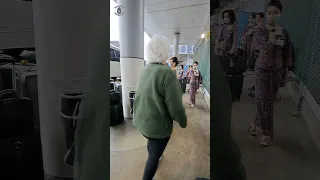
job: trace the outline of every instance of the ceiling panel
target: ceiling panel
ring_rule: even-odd
[[[192,45],[196,43],[199,39],[201,34],[204,29],[205,25],[209,18],[210,4],[210,0],[145,0],[145,28],[149,35],[158,34],[165,36],[173,43],[173,36],[175,32],[180,32],[180,44],[185,44]]]

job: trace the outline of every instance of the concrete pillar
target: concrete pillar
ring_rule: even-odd
[[[107,58],[109,47],[109,42],[107,42],[103,45],[99,44],[101,41],[109,41],[109,21],[109,11],[107,10],[110,6],[110,2],[103,0],[94,0],[90,1],[84,0],[72,0],[68,1],[64,0],[47,1],[37,0],[33,0],[33,10],[34,22],[35,42],[37,58],[40,121],[44,169],[48,175],[64,178],[73,178],[73,169],[64,163],[64,157],[67,151],[64,141],[64,133],[62,123],[60,116],[60,93],[63,92],[81,91],[89,70],[91,60],[97,57],[100,53],[106,53],[105,58]],[[109,77],[109,70],[107,66],[106,71],[106,76]]]
[[[129,91],[135,90],[138,82],[139,73],[144,66],[144,0],[118,0],[118,4],[123,7],[123,14],[119,17],[120,23],[120,63],[121,71],[122,91],[122,95],[124,115],[125,118],[132,118],[132,115],[130,113],[130,101],[128,95]]]
[[[174,51],[173,56],[178,57],[179,49],[179,45],[180,33],[175,33],[174,36],[174,45],[173,43]]]

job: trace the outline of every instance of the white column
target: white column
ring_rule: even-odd
[[[174,45],[173,43],[174,50],[174,54],[172,54],[176,57],[178,57],[179,49],[179,45],[180,33],[175,33],[174,36]]]
[[[118,0],[119,5],[123,6],[123,13],[120,17],[120,63],[121,71],[122,91],[123,109],[125,118],[132,118],[132,115],[130,113],[130,101],[128,95],[129,91],[135,90],[138,82],[139,73],[144,66],[144,4],[144,0]]]
[[[109,33],[103,34],[108,30],[109,18],[109,11],[105,11],[110,7],[110,2],[102,0],[93,0],[89,1],[85,0],[57,0],[51,1],[33,0],[33,4],[35,41],[37,60],[39,99],[41,134],[44,169],[47,174],[58,177],[69,178],[73,178],[73,169],[64,163],[64,157],[67,150],[64,141],[64,133],[60,116],[60,95],[61,90],[77,90],[82,91],[80,88],[82,82],[76,81],[72,81],[73,78],[86,78],[90,65],[90,61],[94,58],[96,58],[98,53],[102,54],[104,49],[107,56],[109,49],[109,42],[103,47],[98,46],[97,43],[103,41],[104,37],[108,41]],[[106,76],[109,76],[109,69],[106,69]]]

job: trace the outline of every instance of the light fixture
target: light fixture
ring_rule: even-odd
[[[205,38],[205,34],[203,32],[201,35],[202,40],[203,39]]]

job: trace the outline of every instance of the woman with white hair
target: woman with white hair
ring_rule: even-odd
[[[140,75],[135,97],[135,101],[133,107],[133,125],[139,130],[142,135],[148,139],[147,145],[148,157],[144,171],[143,180],[152,180],[156,172],[159,161],[166,147],[171,135],[173,127],[173,120],[177,122],[182,128],[186,128],[187,124],[187,118],[182,101],[182,93],[180,85],[174,72],[166,66],[166,61],[168,57],[170,45],[167,39],[161,36],[153,36],[150,40],[147,46],[147,58],[148,64],[142,71]]]

